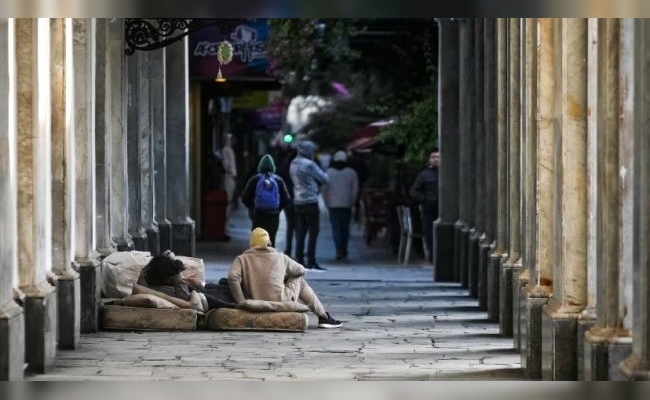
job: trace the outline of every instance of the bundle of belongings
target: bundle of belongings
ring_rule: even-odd
[[[102,261],[102,293],[101,324],[103,329],[150,330],[254,330],[305,331],[308,325],[307,306],[295,301],[267,301],[247,299],[239,303],[235,302],[229,289],[227,279],[223,278],[216,283],[206,282],[204,265],[201,259],[176,255],[169,251],[153,257],[149,252],[130,251],[112,253]]]

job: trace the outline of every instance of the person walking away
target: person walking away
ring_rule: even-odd
[[[433,263],[433,222],[438,218],[438,178],[439,154],[437,150],[433,150],[429,156],[427,166],[419,172],[411,187],[409,192],[410,196],[420,204],[422,208],[422,224],[426,245],[429,251],[429,262]]]
[[[227,198],[228,204],[226,214],[226,220],[228,220],[233,210],[233,201],[236,184],[237,172],[235,151],[232,146],[232,133],[225,134],[225,140],[222,152],[222,160],[224,171],[224,188],[227,193]]]
[[[342,326],[341,322],[333,318],[325,309],[313,290],[304,278],[305,270],[304,266],[272,247],[269,235],[264,229],[257,228],[251,233],[250,242],[250,248],[235,258],[229,270],[228,277],[228,284],[236,304],[242,302],[247,298],[244,294],[245,292],[250,299],[272,301],[300,301],[307,305],[313,313],[318,315],[318,328],[337,328]]]
[[[359,191],[356,200],[355,198],[354,217],[354,221],[358,223],[360,222],[360,215],[361,193],[364,187],[364,185],[369,176],[369,170],[367,164],[360,155],[355,155],[354,153],[347,159],[348,165],[357,173]]]
[[[279,223],[279,216],[281,211],[286,205],[290,203],[290,197],[285,183],[283,179],[275,173],[276,169],[273,159],[270,155],[266,154],[261,158],[257,168],[258,173],[250,178],[247,182],[241,196],[243,204],[251,211],[252,217],[252,230],[258,227],[263,228],[269,233],[272,245],[274,245]]]
[[[296,222],[296,255],[295,260],[299,263],[305,265],[307,269],[314,271],[326,271],[316,261],[315,253],[319,229],[320,213],[318,199],[320,187],[328,182],[327,176],[313,160],[316,149],[316,144],[308,140],[304,140],[297,143],[297,154],[290,166],[290,174],[294,187],[294,195],[293,199]],[[304,245],[307,234],[309,234],[309,239],[307,251],[307,264],[304,263]]]
[[[295,215],[293,201],[293,190],[294,186],[290,176],[290,172],[289,171],[291,162],[296,155],[296,151],[292,149],[286,154],[283,162],[278,172],[280,176],[284,180],[287,187],[290,198],[289,202],[283,209],[286,223],[285,238],[285,246],[284,253],[290,257],[292,256],[293,243],[295,230]]]
[[[332,162],[326,172],[329,180],[328,184],[324,186],[322,191],[324,202],[328,209],[329,215],[336,252],[336,260],[346,259],[348,255],[348,246],[352,209],[356,201],[359,188],[357,174],[347,163],[347,156],[345,152],[339,150],[332,156]]]

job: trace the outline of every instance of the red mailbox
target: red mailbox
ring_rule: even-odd
[[[207,194],[204,200],[203,231],[203,235],[206,240],[218,241],[222,241],[226,239],[225,228],[227,207],[228,205],[227,194],[226,190],[221,189],[211,191]]]

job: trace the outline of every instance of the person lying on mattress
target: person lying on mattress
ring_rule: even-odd
[[[195,286],[187,283],[181,274],[186,268],[182,261],[174,257],[167,254],[154,256],[146,266],[141,271],[136,284],[144,286],[170,296],[178,298],[187,301],[191,301],[192,292],[195,291],[204,295],[207,302],[208,309],[223,307],[231,308],[235,308],[235,302],[225,281],[218,283],[206,283],[205,287]]]

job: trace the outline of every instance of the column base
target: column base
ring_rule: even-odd
[[[117,251],[117,244],[116,244],[112,242],[111,243],[108,247],[98,247],[97,250],[98,255],[99,253],[99,258],[102,259],[113,253]]]
[[[171,223],[165,219],[161,221],[158,221],[159,239],[159,253],[161,254],[168,250],[171,250],[172,246],[171,237],[172,239],[171,230]]]
[[[459,264],[460,278],[461,287],[464,289],[469,289],[469,246],[470,228],[464,224],[461,229],[459,238],[460,248]]]
[[[177,255],[195,257],[195,222],[188,218],[187,222],[177,223],[172,223],[171,228],[171,237],[172,251]]]
[[[140,251],[148,251],[148,238],[145,230],[142,228],[136,231],[130,231],[131,238],[133,242],[133,250]]]
[[[129,251],[133,251],[134,249],[134,244],[133,242],[129,234],[129,236],[115,239],[116,244],[116,248],[118,252]]]
[[[553,310],[548,303],[543,307],[542,318],[542,379],[549,381],[575,381],[577,378],[577,321],[580,314],[579,311],[557,309]]]
[[[57,337],[57,297],[55,288],[45,281],[36,286],[20,288],[25,292],[24,306],[25,320],[25,359],[27,363],[27,371],[33,373],[43,373],[53,364],[56,353]]]
[[[453,278],[455,282],[462,283],[461,268],[461,255],[462,231],[465,226],[464,222],[459,220],[454,223],[454,255],[453,274]]]
[[[585,381],[585,370],[586,366],[585,361],[586,334],[591,328],[595,326],[597,316],[595,307],[588,307],[582,311],[578,319],[577,332],[577,341],[578,345],[577,352],[577,361],[578,365],[577,376],[578,381]]]
[[[98,331],[99,325],[99,306],[101,295],[101,269],[99,260],[92,259],[90,260],[78,261],[80,278],[80,301],[81,305],[80,324],[80,333],[94,333]]]
[[[513,297],[512,299],[513,291],[512,287],[513,265],[509,260],[504,260],[502,263],[500,272],[499,297],[499,323],[500,333],[502,337],[513,337]]]
[[[488,282],[487,313],[487,318],[489,322],[497,323],[500,319],[500,283],[501,279],[500,275],[502,268],[502,263],[508,258],[507,254],[494,251],[489,256],[488,272],[487,277]]]
[[[147,247],[149,252],[153,255],[160,255],[160,237],[158,228],[154,223],[150,228],[146,229],[147,243]]]
[[[577,342],[584,345],[584,380],[589,381],[619,381],[626,380],[626,377],[618,366],[632,353],[632,337],[626,334],[625,336],[617,336],[617,333],[610,330],[599,329],[595,327],[585,333],[584,342]]]
[[[452,223],[446,223],[439,220],[434,222],[435,241],[434,264],[434,282],[455,282],[454,277],[454,229],[455,225]]]
[[[80,335],[80,283],[79,274],[72,270],[66,270],[61,274],[57,274],[56,292],[57,296],[58,320],[58,349],[75,349],[79,343]]]
[[[479,279],[478,275],[479,253],[480,239],[481,233],[477,232],[475,228],[472,228],[469,233],[467,246],[468,248],[468,282],[469,296],[473,298],[478,298],[478,285]]]
[[[521,289],[525,284],[522,285],[520,278],[520,274],[523,270],[522,265],[522,259],[518,259],[513,268],[512,287],[513,291],[512,296],[512,306],[513,334],[513,348],[517,351],[521,351],[520,335],[521,327],[520,302],[521,298]]]
[[[522,329],[520,333],[521,337],[521,365],[526,379],[542,379],[542,374],[541,368],[542,362],[542,314],[544,305],[546,305],[552,292],[542,287],[530,285],[527,285],[521,289],[521,309]]]
[[[488,288],[488,274],[490,259],[489,253],[490,253],[492,246],[487,240],[487,236],[483,235],[480,239],[479,249],[478,256],[479,254],[478,277],[478,291],[479,309],[483,311],[487,310]]]
[[[628,380],[635,381],[650,381],[650,365],[637,357],[636,355],[632,354],[623,361],[620,365],[620,369],[623,374]]]
[[[24,379],[25,357],[25,323],[23,309],[12,300],[0,307],[0,381],[18,381]]]

